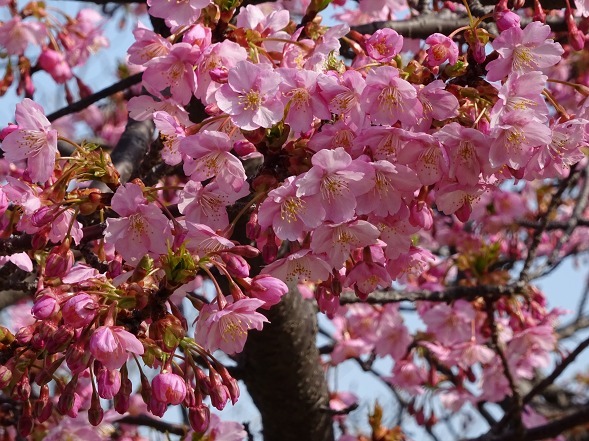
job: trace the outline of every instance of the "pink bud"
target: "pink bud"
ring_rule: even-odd
[[[74,262],[74,257],[73,252],[69,249],[69,245],[62,244],[53,248],[47,257],[45,268],[45,277],[61,277],[71,270]]]
[[[238,156],[245,156],[252,153],[256,152],[257,150],[254,144],[248,141],[244,140],[235,143],[233,146],[234,151],[236,152]]]
[[[431,229],[433,225],[433,215],[431,210],[424,201],[418,201],[412,203],[410,207],[410,213],[409,222],[414,226],[419,226],[427,230]]]
[[[498,28],[501,32],[507,29],[514,27],[520,27],[520,19],[519,15],[509,10],[505,10],[499,11],[496,10],[494,14],[496,24]]]
[[[219,255],[223,261],[226,265],[226,268],[230,275],[234,277],[243,278],[248,277],[249,273],[250,267],[243,257],[234,254],[230,252],[221,252]]]
[[[167,404],[164,402],[158,400],[152,395],[149,401],[148,405],[148,409],[152,414],[156,416],[161,417],[163,416],[167,408]]]
[[[97,385],[98,395],[102,398],[111,400],[119,391],[121,386],[121,373],[117,370],[110,370],[103,368],[99,369],[97,377]]]
[[[55,51],[51,49],[44,49],[37,60],[40,68],[48,72],[57,83],[62,84],[72,77],[72,72],[69,65],[66,61],[63,53]]]
[[[93,321],[97,314],[99,306],[94,297],[84,292],[80,292],[63,304],[62,311],[63,319],[65,323],[75,328],[85,327]]]
[[[209,408],[204,405],[202,405],[196,408],[189,408],[189,419],[190,425],[194,431],[200,434],[204,433],[208,429],[210,422],[210,412]]]
[[[247,291],[250,297],[257,298],[265,302],[262,308],[267,309],[280,302],[282,296],[288,292],[288,287],[283,281],[269,275],[263,274],[255,277],[252,281],[249,290]]]
[[[75,333],[73,327],[67,326],[59,326],[50,338],[47,340],[45,348],[49,353],[54,353],[63,351],[66,347],[71,341]]]
[[[34,317],[40,320],[44,320],[50,317],[56,313],[60,311],[59,305],[54,297],[47,295],[43,295],[35,301],[31,311]]]
[[[186,396],[186,385],[184,379],[178,375],[170,372],[165,372],[156,375],[152,381],[152,387],[153,395],[157,400],[167,404],[176,405],[182,403]]]
[[[6,136],[15,131],[18,130],[18,125],[11,123],[9,123],[6,127],[1,130],[0,131],[0,141],[3,141]]]

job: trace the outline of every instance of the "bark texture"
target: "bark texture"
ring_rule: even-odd
[[[262,332],[250,332],[245,348],[243,364],[244,380],[251,396],[262,416],[264,441],[330,441],[334,439],[331,416],[328,410],[329,395],[324,373],[319,360],[319,354],[316,344],[317,326],[315,313],[310,303],[305,301],[298,292],[291,291],[283,297],[281,303],[273,307],[267,314],[270,323],[265,325]]]

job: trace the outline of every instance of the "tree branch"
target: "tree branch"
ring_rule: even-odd
[[[141,415],[133,416],[129,415],[115,421],[117,423],[149,427],[163,433],[167,433],[176,435],[180,435],[182,439],[188,434],[188,429],[186,426],[177,424],[170,423],[154,418],[144,414],[139,414]]]
[[[512,285],[501,285],[461,286],[451,287],[443,291],[400,291],[392,290],[376,291],[370,294],[366,300],[361,300],[353,294],[343,293],[340,297],[340,304],[362,303],[377,304],[396,303],[406,301],[424,301],[451,302],[458,299],[473,300],[482,297],[490,299],[495,299],[505,296],[510,296],[519,294],[523,294],[526,284],[518,282]]]
[[[132,86],[141,82],[143,72],[141,72],[123,79],[116,83],[110,86],[77,101],[46,116],[50,122],[67,115],[78,112],[88,107],[92,104],[102,99],[124,90]]]

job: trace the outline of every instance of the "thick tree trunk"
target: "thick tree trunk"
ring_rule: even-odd
[[[303,300],[299,293],[291,291],[283,299],[280,304],[273,307],[267,314],[270,323],[265,325],[262,332],[250,332],[245,348],[244,359],[244,378],[247,388],[262,416],[264,441],[330,441],[334,438],[331,417],[327,411],[329,398],[325,376],[319,360],[319,354],[316,344],[317,329],[316,316],[310,303]]]

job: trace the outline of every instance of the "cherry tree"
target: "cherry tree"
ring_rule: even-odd
[[[59,3],[0,0],[1,93],[19,96],[12,122],[0,131],[0,306],[7,321],[0,328],[0,429],[3,439],[142,439],[158,433],[185,440],[359,440],[460,439],[495,440],[584,439],[589,412],[588,373],[563,374],[589,345],[587,303],[589,286],[582,288],[577,312],[549,303],[537,280],[554,273],[567,259],[582,259],[589,247],[589,99],[588,2],[583,0],[485,1],[333,0],[331,20],[324,17],[330,0],[213,0],[90,1],[74,17]],[[117,40],[103,31],[107,20],[134,21],[133,41],[118,69],[119,82],[97,91],[80,72]],[[328,381],[334,370],[351,363],[389,392],[396,406],[362,402],[357,395]],[[246,389],[263,419],[259,433],[240,421],[225,421],[214,412],[237,402]],[[63,95],[66,106],[53,110],[38,96],[49,88]]]

